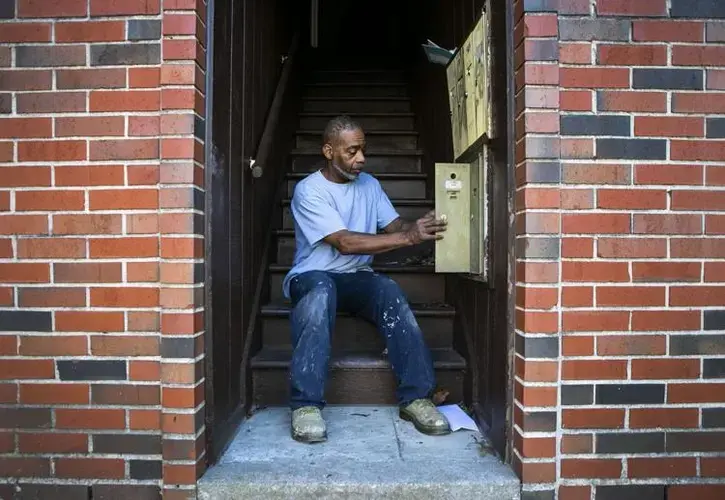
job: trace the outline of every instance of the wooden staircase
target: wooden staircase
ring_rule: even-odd
[[[402,73],[388,70],[362,70],[354,71],[329,70],[311,72],[304,85],[295,149],[290,152],[291,171],[286,178],[286,198],[283,202],[281,228],[275,232],[276,251],[269,269],[270,302],[261,308],[261,348],[251,360],[254,403],[259,406],[286,405],[288,400],[288,370],[291,353],[289,314],[291,305],[283,298],[282,280],[290,268],[294,254],[294,228],[289,206],[295,183],[324,164],[321,149],[322,131],[330,118],[345,112],[359,121],[365,130],[367,143],[365,171],[378,177],[402,218],[414,219],[432,209],[435,203],[428,196],[428,179],[422,168],[422,153],[406,83]],[[406,293],[433,355],[438,386],[450,393],[449,401],[462,401],[465,360],[453,347],[454,309],[445,303],[444,275],[434,274],[432,243],[378,255],[373,263],[375,267],[397,281]],[[394,375],[384,355],[384,341],[374,327],[361,319],[339,312],[332,342],[333,350],[325,399],[331,404],[394,404]]]

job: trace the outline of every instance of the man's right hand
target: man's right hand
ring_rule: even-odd
[[[406,231],[406,235],[411,244],[415,245],[426,241],[443,239],[443,235],[439,233],[446,231],[447,221],[440,219],[436,219],[434,211],[431,211],[419,219]]]

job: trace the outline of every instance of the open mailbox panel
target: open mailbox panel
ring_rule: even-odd
[[[484,137],[490,137],[489,130],[489,87],[487,34],[488,30],[487,15],[484,11],[473,29],[467,37],[461,48],[457,50],[446,68],[446,76],[448,91],[453,144],[454,158],[458,158]]]
[[[488,198],[487,194],[488,164],[487,152],[489,133],[489,81],[487,49],[487,38],[488,30],[486,13],[484,11],[472,31],[447,66],[447,82],[451,116],[452,137],[455,163],[435,163],[435,211],[438,217],[445,218],[449,224],[441,240],[436,241],[435,256],[435,271],[439,273],[462,273],[471,274],[485,280],[488,276],[487,244],[488,238]]]

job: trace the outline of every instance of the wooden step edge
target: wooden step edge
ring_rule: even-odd
[[[411,97],[407,96],[336,96],[303,96],[301,100],[312,101],[411,101]]]
[[[364,67],[356,66],[358,67],[347,68],[339,67],[335,68],[325,67],[327,68],[315,67],[310,68],[309,71],[312,74],[339,73],[402,73],[406,70],[400,68],[380,67],[369,67],[371,66]]]
[[[382,273],[395,274],[409,273],[414,274],[435,274],[435,265],[409,265],[387,264],[383,263],[377,264],[373,263],[372,268],[374,270]],[[270,264],[269,267],[270,272],[276,273],[287,272],[293,267],[287,264]]]
[[[352,87],[356,86],[377,87],[384,87],[388,86],[397,87],[406,87],[408,86],[407,82],[402,79],[400,80],[396,80],[376,81],[372,82],[348,80],[346,81],[337,81],[305,82],[302,86],[309,87]]]
[[[413,130],[403,130],[381,129],[375,129],[371,130],[365,130],[365,135],[395,135],[418,136],[420,132]],[[316,130],[297,130],[295,135],[322,135],[320,131]]]
[[[389,361],[383,357],[380,351],[348,351],[336,352],[332,351],[329,365],[330,369],[385,369],[390,367]],[[291,357],[291,350],[285,349],[263,348],[251,358],[251,369],[288,369]],[[438,349],[430,349],[435,369],[462,370],[466,368],[466,361],[458,352],[451,348],[442,348]]]
[[[398,198],[389,200],[395,206],[411,206],[428,207],[432,207],[435,205],[435,201],[431,199],[396,199]],[[286,198],[281,201],[283,206],[287,206],[291,203],[291,199]]]
[[[388,156],[398,156],[423,157],[423,149],[365,149],[365,157]],[[292,149],[289,154],[293,156],[319,156],[321,161],[323,157],[319,148],[313,149]]]
[[[409,303],[410,307],[416,317],[430,317],[453,318],[456,313],[455,308],[449,304],[441,303],[431,303],[427,304],[413,303]],[[291,303],[271,303],[261,306],[261,313],[262,317],[288,317],[291,310]],[[351,317],[352,315],[343,311],[337,311],[337,317]]]
[[[405,172],[383,172],[377,173],[369,173],[378,180],[425,180],[429,177],[427,173]],[[313,172],[289,172],[285,175],[288,180],[292,180],[303,179]]]

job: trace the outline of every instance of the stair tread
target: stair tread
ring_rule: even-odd
[[[294,498],[298,500],[316,500],[320,498],[357,499],[395,498],[399,500],[445,498],[488,500],[520,500],[521,483],[512,469],[491,452],[492,445],[486,437],[478,432],[455,432],[445,436],[426,436],[416,431],[412,425],[399,417],[397,405],[327,405],[323,411],[328,424],[329,440],[314,445],[314,450],[291,439],[289,432],[290,412],[288,404],[277,407],[257,408],[243,423],[219,461],[210,467],[199,481],[200,498]]]
[[[415,112],[357,112],[355,113],[347,113],[353,117],[415,117]],[[325,116],[334,117],[339,115],[339,113],[322,111],[318,112],[312,112],[308,111],[299,113],[299,117],[314,117]]]
[[[455,308],[449,304],[439,303],[409,303],[410,307],[416,316],[437,317],[451,317],[455,316]],[[288,302],[273,302],[262,306],[261,311],[263,317],[288,317],[292,305]],[[338,311],[336,316],[353,316],[343,311]]]
[[[370,368],[377,369],[389,367],[389,361],[383,357],[382,352],[377,351],[363,351],[331,352],[330,367],[341,369]],[[288,368],[292,353],[291,349],[263,347],[251,360],[251,368]],[[453,348],[446,349],[430,349],[435,368],[444,369],[466,369],[466,360]]]
[[[325,67],[314,67],[309,69],[309,73],[313,75],[320,75],[334,73],[347,73],[376,74],[383,73],[404,75],[404,70],[398,68],[381,66],[383,67],[364,66],[344,67],[330,67],[328,63]]]
[[[410,101],[412,98],[405,96],[303,96],[301,99],[311,101]]]
[[[370,82],[364,81],[347,80],[338,82],[334,81],[320,82],[309,82],[304,84],[305,86],[328,87],[332,87],[336,86],[343,87],[366,86],[375,87],[388,86],[407,87],[407,83],[402,80],[394,80]]]

